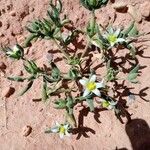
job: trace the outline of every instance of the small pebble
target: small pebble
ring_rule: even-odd
[[[0,26],[1,28],[3,24],[1,20],[0,22]]]
[[[22,131],[22,135],[26,137],[32,132],[32,127],[28,125],[27,125],[23,127]]]
[[[141,4],[140,8],[142,16],[145,17],[149,17],[150,15],[150,1],[145,1],[145,2]]]
[[[12,16],[16,16],[16,12],[15,11],[11,11],[10,14]]]
[[[5,70],[6,68],[6,66],[4,62],[0,62],[0,70]]]
[[[134,107],[136,110],[138,108],[138,104],[135,104]]]
[[[117,2],[112,5],[114,9],[122,9],[126,7],[127,7],[128,3],[125,1],[119,1]]]

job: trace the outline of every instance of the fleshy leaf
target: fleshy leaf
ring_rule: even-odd
[[[138,80],[136,79],[138,75],[139,65],[138,65],[130,71],[127,77],[127,80],[131,82],[132,83],[138,83]]]
[[[66,107],[66,105],[67,101],[62,99],[59,99],[53,103],[56,105],[54,107],[57,109],[65,109]]]
[[[128,28],[123,31],[122,32],[124,37],[132,37],[137,36],[139,32],[138,31],[134,21],[133,21]]]
[[[18,76],[16,77],[8,77],[6,78],[12,81],[23,82],[25,79],[26,81],[26,78],[22,78]]]
[[[86,99],[86,103],[87,102],[90,109],[90,111],[94,111],[94,106],[93,99]]]
[[[52,78],[57,81],[60,79],[60,71],[56,65],[52,62],[51,63],[52,70],[51,74]]]

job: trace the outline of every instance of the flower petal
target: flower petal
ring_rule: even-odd
[[[108,33],[104,33],[103,36],[105,39],[108,39],[109,34]]]
[[[90,79],[90,82],[95,82],[96,80],[96,75],[92,75]]]
[[[110,105],[114,106],[118,103],[113,101],[112,101],[111,100]]]
[[[116,43],[117,42],[110,42],[110,48],[112,48]]]
[[[12,50],[16,52],[17,50],[18,52],[18,48],[16,44],[12,49]]]
[[[114,108],[114,106],[110,105],[106,108],[110,110]]]
[[[103,79],[100,83],[96,83],[96,88],[101,88],[105,87],[104,81]]]
[[[83,94],[83,97],[85,97],[91,92],[87,89],[86,88]]]
[[[88,81],[88,79],[81,79],[79,80],[80,84],[82,84],[83,86],[87,86],[86,85]]]
[[[117,38],[117,41],[115,42],[125,42],[125,39],[121,38]]]
[[[56,126],[59,127],[61,126],[56,120]]]
[[[64,137],[64,133],[59,133],[60,138],[63,139]]]
[[[114,32],[113,28],[111,27],[109,27],[108,32],[109,30],[109,34],[113,34]]]
[[[121,29],[117,29],[114,34],[117,38],[118,37],[120,33]]]
[[[11,51],[7,51],[6,54],[8,55],[12,55],[14,53]]]
[[[59,127],[55,126],[57,127],[52,127],[51,130],[51,132],[56,133],[59,131]]]
[[[70,137],[70,133],[69,135],[68,131],[65,131],[65,135],[69,137]]]
[[[67,131],[69,127],[69,124],[65,124],[64,127]]]
[[[101,94],[99,90],[97,89],[96,89],[92,91],[95,95],[100,96],[101,96]]]

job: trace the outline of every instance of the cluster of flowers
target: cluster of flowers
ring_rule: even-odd
[[[91,73],[88,78],[84,77],[84,72],[82,75],[81,67],[84,56],[88,48],[82,53],[81,57],[75,56],[71,56],[65,47],[69,44],[79,31],[74,29],[69,35],[63,36],[62,28],[68,23],[70,22],[65,16],[63,20],[60,19],[60,13],[62,9],[62,5],[61,0],[57,0],[57,5],[50,4],[52,10],[47,12],[50,18],[41,20],[35,21],[29,26],[28,25],[27,29],[31,34],[29,38],[28,37],[26,43],[23,48],[18,44],[11,48],[6,48],[5,51],[6,55],[17,60],[21,59],[29,65],[24,65],[25,70],[31,75],[27,78],[15,77],[9,77],[10,80],[21,82],[27,79],[28,84],[24,91],[20,94],[22,95],[30,89],[32,85],[34,80],[39,77],[42,77],[43,82],[42,93],[44,100],[48,99],[50,94],[57,92],[62,85],[59,85],[62,81],[67,80],[70,82],[75,81],[77,87],[79,82],[82,87],[82,91],[80,95],[82,94],[80,102],[80,97],[69,100],[68,96],[65,100],[60,99],[54,104],[57,104],[59,109],[65,109],[67,113],[72,120],[74,120],[73,109],[74,106],[84,100],[88,101],[89,99],[92,100],[92,108],[93,106],[93,101],[94,97],[98,97],[98,101],[102,107],[107,109],[117,111],[117,101],[109,97],[108,99],[103,96],[105,90],[107,86],[107,81],[114,81],[117,70],[115,70],[110,66],[108,64],[110,63],[109,50],[120,45],[121,45],[130,50],[130,52],[134,58],[135,53],[135,49],[132,44],[132,40],[128,36],[138,34],[133,22],[127,30],[117,29],[110,27],[104,31],[100,31],[100,29],[96,22],[95,11],[96,10],[107,4],[108,0],[80,0],[81,4],[86,8],[92,13],[92,18],[87,26],[87,30],[85,34],[88,38],[88,43],[86,47],[93,45],[101,49],[101,54],[108,58],[103,61],[104,62],[109,66],[107,72],[108,79],[104,78],[99,83],[96,78],[96,73]],[[53,40],[58,47],[60,51],[64,56],[70,66],[67,76],[64,76],[54,63],[50,57],[49,63],[52,69],[50,73],[37,67],[35,63],[24,58],[24,48],[28,47],[33,39],[37,39],[38,38],[49,39]],[[58,133],[61,139],[65,136],[70,136],[71,131],[72,127],[68,121],[64,123],[59,124],[57,121],[55,126],[44,132],[49,133]],[[138,75],[138,65],[130,73],[127,80],[133,83],[137,82],[136,78]],[[71,96],[71,89],[68,93],[67,89],[65,94],[67,95],[69,93]],[[48,87],[48,83],[54,85],[54,87]],[[77,98],[79,101],[76,101]]]

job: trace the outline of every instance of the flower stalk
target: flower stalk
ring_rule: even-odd
[[[70,56],[65,50],[65,49],[60,46],[55,39],[53,40],[54,42],[57,46],[62,54],[64,54],[65,58],[69,61],[70,60]]]

